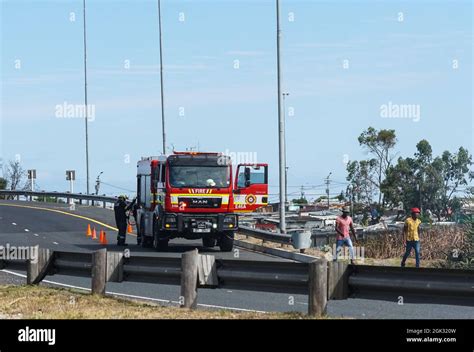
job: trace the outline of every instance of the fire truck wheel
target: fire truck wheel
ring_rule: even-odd
[[[143,248],[152,248],[153,246],[153,238],[149,236],[142,236],[141,244]]]
[[[228,252],[232,251],[234,242],[234,236],[233,232],[223,232],[220,237],[219,242],[219,246],[222,252]]]
[[[217,241],[216,240],[215,238],[203,237],[202,239],[203,245],[204,247],[211,248],[215,246]]]
[[[158,239],[155,235],[155,238],[153,242],[153,246],[155,250],[160,251],[166,251],[168,247],[168,244],[169,240],[167,239],[161,239],[163,240]]]

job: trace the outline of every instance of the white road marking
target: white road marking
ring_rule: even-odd
[[[24,229],[25,232],[29,232],[29,229]]]
[[[141,296],[127,294],[109,291],[106,291],[107,294],[132,298],[160,302],[165,303],[179,305],[180,302],[163,299]],[[198,302],[197,306],[209,308],[213,308],[229,310],[246,312],[267,313],[267,311],[263,311],[255,310],[240,308],[220,306],[216,305],[200,304]],[[57,282],[48,280],[42,280],[42,282],[60,286],[65,287],[82,290],[90,292],[92,289],[73,285],[71,285]],[[26,278],[26,275],[3,269],[0,271],[14,275],[19,277]]]
[[[53,242],[53,244],[58,245],[60,243],[56,242]]]
[[[295,302],[295,303],[303,305],[308,305],[308,303],[302,302]]]
[[[35,233],[34,236],[38,237],[39,235]]]
[[[12,221],[12,225],[16,226],[17,224],[13,222]]]

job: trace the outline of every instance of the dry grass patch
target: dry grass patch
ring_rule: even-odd
[[[39,286],[0,286],[0,318],[7,319],[21,318],[26,319],[307,319],[308,317],[300,313],[273,313],[239,312],[227,310],[206,310],[202,309],[194,310],[183,309],[171,306],[163,306],[151,303],[146,303],[112,297],[102,297],[68,289],[62,289]]]

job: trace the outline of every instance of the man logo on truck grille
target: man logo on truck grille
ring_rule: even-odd
[[[256,197],[252,194],[250,194],[246,196],[245,201],[246,203],[250,204],[254,204],[256,201]]]

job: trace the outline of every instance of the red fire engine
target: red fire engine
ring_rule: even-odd
[[[139,243],[145,247],[153,247],[158,250],[167,249],[169,239],[180,237],[188,239],[202,239],[204,247],[213,247],[217,244],[222,251],[231,251],[233,247],[234,233],[238,228],[238,212],[251,212],[268,204],[268,164],[237,164],[234,178],[231,158],[221,153],[175,152],[173,155],[142,158],[137,165],[137,224]]]

